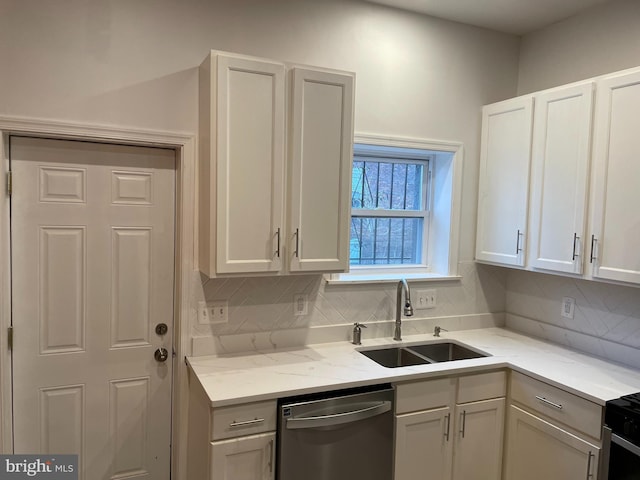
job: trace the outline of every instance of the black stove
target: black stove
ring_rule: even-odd
[[[618,399],[606,402],[605,412],[605,425],[603,431],[603,445],[600,480],[640,480],[640,393],[623,396]]]
[[[623,437],[636,445],[640,445],[640,393],[628,395],[606,403],[605,418],[605,424],[615,433]]]

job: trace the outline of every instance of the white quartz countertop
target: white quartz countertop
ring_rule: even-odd
[[[208,396],[212,407],[217,407],[311,393],[382,383],[389,383],[447,375],[470,373],[496,368],[507,367],[552,384],[602,405],[607,401],[628,394],[640,392],[640,371],[581,353],[550,343],[500,328],[442,332],[440,339],[430,334],[406,336],[401,343],[388,338],[363,340],[363,344],[357,347],[347,342],[332,343],[266,352],[256,352],[232,355],[191,357],[186,360]],[[396,368],[385,368],[357,351],[388,346],[394,346],[451,340],[485,352],[492,356],[482,358]]]

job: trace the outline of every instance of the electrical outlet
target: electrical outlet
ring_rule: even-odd
[[[198,324],[204,325],[224,323],[228,323],[228,302],[225,300],[217,300],[219,301],[207,302],[202,301],[198,303]]]
[[[294,309],[294,316],[304,316],[308,314],[308,294],[295,294],[293,303]]]
[[[435,289],[429,289],[427,290],[416,290],[416,296],[412,303],[415,310],[416,309],[428,309],[435,308],[437,304],[437,298]]]
[[[563,297],[562,302],[561,312],[561,316],[566,318],[573,319],[574,317],[575,303],[575,299],[570,297]]]

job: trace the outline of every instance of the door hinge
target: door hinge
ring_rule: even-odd
[[[11,326],[9,326],[7,335],[8,345],[9,350],[12,350],[13,348],[13,327]]]
[[[13,195],[12,194],[12,173],[13,172],[9,171],[7,173],[7,191],[9,196]]]

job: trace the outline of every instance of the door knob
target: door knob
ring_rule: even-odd
[[[167,360],[168,356],[168,350],[162,347],[157,349],[154,353],[154,358],[159,362],[164,362]]]

